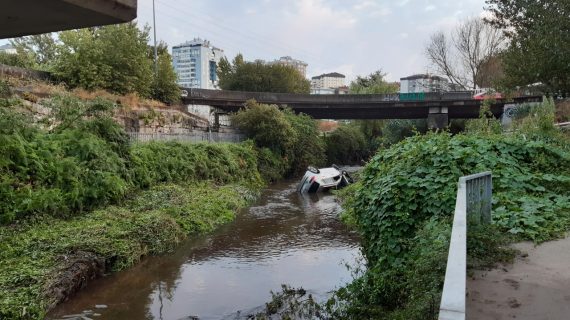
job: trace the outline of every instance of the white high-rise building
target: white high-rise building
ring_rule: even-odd
[[[188,41],[172,48],[172,53],[173,67],[178,76],[178,83],[181,87],[211,89],[218,89],[218,82],[217,67],[224,54],[223,50],[212,46],[209,41],[198,38],[194,38],[192,41]]]

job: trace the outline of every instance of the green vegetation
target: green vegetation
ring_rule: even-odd
[[[261,174],[266,180],[273,181],[283,177],[303,173],[309,165],[319,166],[324,163],[324,142],[319,136],[316,122],[307,115],[296,115],[289,109],[280,110],[276,105],[259,104],[254,101],[248,101],[245,109],[237,113],[232,119],[233,123],[251,139],[252,139],[259,150],[259,162],[258,166]]]
[[[58,49],[58,58],[54,66],[53,73],[70,87],[80,87],[91,90],[99,88],[108,90],[115,93],[124,94],[135,91],[145,98],[150,96],[153,75],[152,62],[147,56],[148,48],[149,28],[140,31],[134,23],[120,24],[93,29],[83,29],[60,32],[59,37],[62,44]]]
[[[230,144],[145,143],[131,145],[125,132],[111,117],[115,104],[99,99],[87,102],[68,95],[58,96],[41,102],[51,111],[47,116],[39,116],[24,106],[20,100],[11,96],[9,87],[3,80],[0,85],[0,262],[0,319],[42,319],[45,311],[82,287],[85,281],[108,272],[124,269],[139,261],[142,256],[168,251],[191,234],[211,231],[217,226],[233,219],[236,210],[254,198],[262,183],[257,167],[257,153],[252,143]]]
[[[516,0],[486,0],[493,15],[489,20],[496,27],[503,28],[510,41],[507,49],[502,55],[506,76],[505,84],[509,87],[522,86],[538,83],[542,83],[551,92],[570,92],[570,18],[570,3],[566,0],[540,0],[536,1]]]
[[[118,94],[135,93],[144,98],[152,98],[167,103],[174,103],[179,101],[180,93],[176,82],[177,78],[172,66],[170,57],[165,43],[161,43],[157,48],[159,54],[157,73],[153,71],[153,47],[148,46],[150,29],[147,25],[140,30],[135,23],[128,23],[92,28],[64,31],[54,34],[33,35],[14,39],[12,43],[19,53],[15,55],[0,55],[0,63],[49,71],[60,81],[70,88],[83,88],[91,91],[101,89]]]
[[[0,228],[0,288],[0,319],[42,319],[47,308],[56,304],[81,287],[81,279],[127,268],[138,262],[145,255],[162,253],[170,250],[191,234],[211,231],[217,226],[232,220],[237,209],[244,207],[252,196],[246,187],[232,184],[220,187],[206,182],[178,185],[158,185],[146,191],[139,192],[120,206],[111,206],[67,220],[53,219],[43,219],[34,223],[25,223]],[[83,266],[83,270],[76,270]]]
[[[220,62],[218,70],[220,80],[219,83],[220,87],[225,90],[263,92],[294,93],[309,93],[310,89],[310,82],[298,71],[293,67],[276,64],[266,64],[261,61],[249,62],[245,62],[242,55],[238,54],[231,63],[224,57]]]
[[[365,135],[361,131],[358,126],[350,125],[343,125],[325,137],[326,145],[326,153],[328,161],[335,164],[346,164],[359,163],[366,159],[369,154],[368,146]]]
[[[512,257],[512,250],[502,247],[510,241],[526,239],[540,242],[562,236],[570,227],[570,151],[568,142],[553,128],[551,102],[545,102],[532,117],[523,118],[509,134],[497,133],[480,125],[494,126],[487,118],[478,119],[469,134],[429,133],[423,136],[414,136],[379,152],[374,156],[365,169],[359,182],[348,189],[346,194],[344,219],[354,225],[361,233],[363,249],[367,262],[367,269],[363,275],[337,292],[336,297],[328,302],[328,310],[336,318],[426,319],[432,317],[438,308],[445,268],[452,217],[454,211],[457,179],[461,176],[488,170],[493,171],[493,225],[488,227],[470,226],[468,240],[469,267],[488,266]]]
[[[151,96],[155,99],[170,104],[174,104],[180,100],[180,90],[177,83],[178,78],[172,66],[172,60],[165,43],[160,43],[157,47],[158,58],[157,59],[157,72],[155,77],[153,78],[153,82],[151,88]]]
[[[0,170],[2,174],[0,178],[0,222],[7,223],[37,214],[65,217],[121,200],[129,191],[164,182],[213,180],[222,183],[241,181],[259,182],[259,177],[256,173],[256,157],[251,145],[154,143],[130,146],[126,132],[110,118],[114,104],[101,100],[83,102],[70,96],[60,96],[45,104],[52,109],[52,116],[41,120],[50,130],[42,129],[33,124],[31,116],[16,112],[10,107],[0,108]]]
[[[386,74],[382,70],[378,70],[365,77],[358,76],[355,80],[351,82],[350,87],[350,93],[355,94],[397,94],[399,90],[399,87],[397,83],[389,83],[385,80]]]
[[[36,65],[35,64],[33,60],[29,55],[23,54],[11,54],[3,52],[0,52],[0,64],[2,64],[23,68],[32,68]]]

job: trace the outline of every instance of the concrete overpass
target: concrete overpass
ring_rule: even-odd
[[[1,6],[0,15],[0,39],[72,29],[128,22],[137,17],[137,0],[4,0]]]
[[[320,95],[277,93],[247,92],[182,88],[184,104],[209,105],[229,113],[240,110],[248,99],[254,99],[261,103],[269,104],[286,105],[298,113],[302,112],[316,119],[427,119],[430,127],[441,128],[447,126],[449,119],[465,119],[478,117],[482,101],[472,99],[470,93],[461,92],[449,93],[401,94],[339,95]],[[491,112],[497,117],[502,116],[504,104],[543,101],[541,96],[515,98],[513,103],[500,98],[491,107]]]

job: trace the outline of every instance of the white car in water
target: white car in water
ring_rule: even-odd
[[[354,181],[346,171],[335,165],[331,167],[318,169],[310,166],[307,170],[300,183],[296,189],[301,193],[314,193],[324,191],[331,189],[341,189]]]

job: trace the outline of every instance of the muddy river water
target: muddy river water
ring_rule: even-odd
[[[235,221],[224,226],[212,234],[192,238],[177,248],[175,252],[166,255],[150,257],[131,269],[97,280],[67,302],[56,308],[50,315],[50,319],[72,318],[117,319],[236,319],[260,310],[271,298],[270,290],[279,291],[281,284],[288,284],[294,287],[302,287],[318,298],[325,299],[327,293],[351,279],[351,272],[346,265],[354,265],[361,259],[357,236],[338,220],[340,208],[334,196],[329,194],[302,196],[295,191],[296,180],[270,185],[253,205],[239,213]]]

